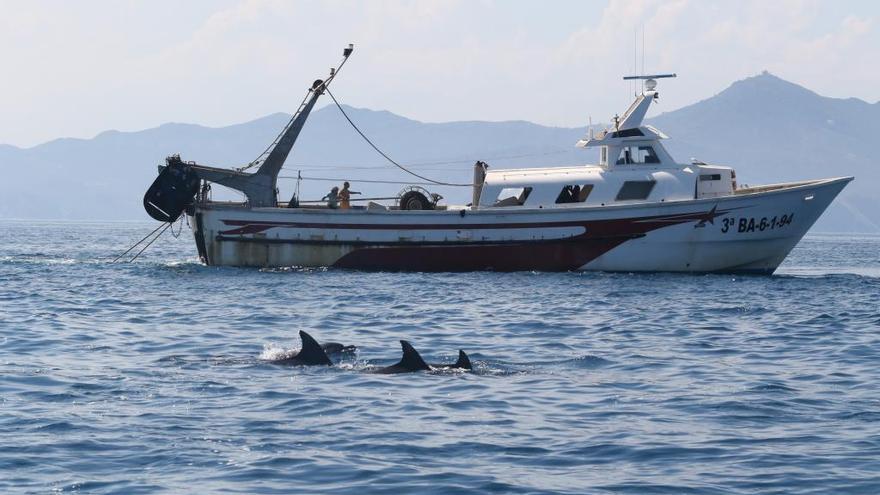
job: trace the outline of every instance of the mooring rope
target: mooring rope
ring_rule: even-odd
[[[151,232],[142,238],[124,252],[119,255],[110,262],[114,263],[127,254],[143,242],[166,224],[162,223],[156,228]]]
[[[131,263],[135,261],[144,251],[164,233],[167,229],[173,225],[173,222],[168,222],[162,230],[151,240],[132,258],[127,262]]]
[[[111,263],[115,263],[124,256],[130,252],[154,234],[156,234],[136,255],[126,262],[130,263],[134,261],[169,228],[173,226],[173,222],[164,222],[125,251],[112,260]],[[158,234],[155,233],[159,230]],[[181,230],[182,228],[182,222],[181,224]]]

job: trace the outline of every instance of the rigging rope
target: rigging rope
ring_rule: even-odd
[[[314,91],[320,91],[319,86],[322,86],[324,90],[328,89],[329,85],[332,81],[341,71],[353,50],[353,45],[349,44],[348,48],[343,51],[343,58],[336,68],[331,68],[329,77],[323,81],[319,80],[315,81],[313,87],[308,90],[296,112],[294,112],[290,119],[278,135],[256,159],[243,167],[236,169],[240,172],[246,170],[255,166],[262,162],[266,156],[270,154],[271,150],[276,147],[279,142],[292,125],[296,118],[300,116],[302,112],[307,105],[307,101]]]
[[[437,185],[463,187],[472,187],[474,183],[451,183],[434,180],[416,173],[408,169],[397,162],[390,157],[375,145],[357,126],[351,119],[328,88],[324,89],[331,98],[336,106],[356,132],[378,153],[391,163],[405,172],[423,180],[431,184]]]
[[[565,149],[536,153],[531,153],[511,155],[499,155],[476,158],[453,160],[423,162],[409,163],[408,168],[438,165],[467,164],[470,166],[477,160],[489,161],[510,159],[527,158],[571,153],[571,150]],[[378,170],[388,168],[384,165],[361,165],[339,164],[318,164],[310,163],[309,166],[303,167],[299,169],[300,171],[307,170],[326,170],[329,168],[336,170]],[[431,170],[448,170],[448,168],[437,168]]]
[[[152,239],[132,258],[127,262],[131,263],[135,261],[148,247],[160,237],[162,236],[167,229],[173,225],[173,222],[168,222],[162,230]]]
[[[119,255],[110,262],[114,263],[132,250],[143,242],[149,237],[151,236],[164,226],[166,225],[163,223],[156,228],[151,232],[142,238],[124,252]]]
[[[398,200],[400,196],[395,196],[391,197],[379,197],[357,198],[351,198],[351,202],[360,201],[366,201],[389,200]],[[316,203],[326,203],[326,200],[323,199],[319,200],[303,200],[299,202],[301,203],[309,204]]]
[[[296,112],[293,113],[287,123],[276,137],[259,156],[249,163],[242,167],[235,170],[240,172],[251,168],[261,163],[262,161],[270,152],[275,146],[293,122],[306,102],[311,93],[310,89],[306,94]]]
[[[183,223],[185,215],[181,215],[178,224],[178,232],[175,234],[173,227],[172,227],[170,231],[173,237],[175,238],[179,238],[180,234],[182,233]],[[188,224],[188,219],[187,222]]]
[[[279,176],[278,179],[286,179],[309,180],[317,181],[336,182],[354,181],[355,180],[360,183],[392,184],[403,185],[438,185],[434,182],[423,182],[401,181],[392,181],[372,179],[362,179],[340,178],[312,177],[302,176]]]

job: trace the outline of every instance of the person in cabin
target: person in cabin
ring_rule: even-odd
[[[334,186],[329,193],[320,199],[327,201],[327,206],[331,209],[335,209],[339,208],[339,187]]]
[[[360,192],[352,191],[350,189],[350,182],[344,182],[342,190],[338,194],[340,202],[341,209],[351,209],[350,199],[351,194],[361,194]]]

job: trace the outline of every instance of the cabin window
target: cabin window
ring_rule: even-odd
[[[593,189],[593,184],[586,184],[582,185],[567,185],[562,188],[555,202],[556,204],[573,203],[579,203],[585,201]]]
[[[701,174],[700,177],[700,181],[720,181],[721,179],[721,175],[719,174]]]
[[[533,189],[532,187],[515,187],[511,188],[504,188],[499,194],[493,206],[519,206],[523,205]]]
[[[585,202],[589,196],[593,189],[594,185],[592,184],[586,184],[581,187],[580,192],[578,196],[578,202]]]
[[[621,137],[625,137],[644,136],[644,133],[640,129],[636,128],[632,128],[614,132],[611,135],[612,138]]]
[[[648,181],[626,181],[621,188],[616,197],[616,201],[639,200],[647,199],[656,182],[652,180]]]
[[[608,161],[608,147],[603,145],[600,149],[600,165],[607,165]]]
[[[653,164],[660,163],[660,161],[652,146],[646,145],[641,146],[629,146],[625,147],[621,150],[621,154],[616,163],[617,165],[634,164]]]

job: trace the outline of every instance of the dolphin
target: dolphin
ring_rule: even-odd
[[[426,363],[415,348],[408,341],[400,340],[403,352],[401,360],[397,363],[393,365],[377,369],[371,372],[378,374],[395,374],[442,369],[455,369],[472,370],[471,363],[467,355],[463,350],[459,350],[459,356],[457,361],[453,364],[442,364],[430,365]]]
[[[347,348],[352,348],[352,346],[346,346],[336,343],[329,343],[324,346],[320,345],[313,337],[304,331],[299,331],[302,343],[300,351],[295,355],[271,361],[273,364],[290,365],[297,365],[301,366],[308,365],[325,365],[329,366],[333,364],[328,356],[328,352],[342,352]]]
[[[356,351],[357,347],[353,345],[344,345],[340,343],[334,342],[329,342],[321,344],[322,349],[329,355],[340,354],[352,353]]]
[[[472,366],[468,355],[464,351],[460,349],[457,361],[452,364],[430,364],[431,367],[435,369],[453,369],[472,370]]]

